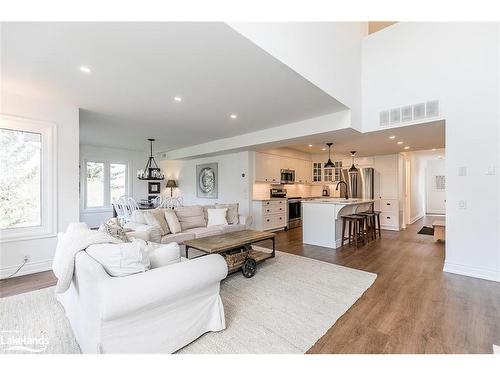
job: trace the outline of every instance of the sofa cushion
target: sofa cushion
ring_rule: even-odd
[[[182,233],[187,233],[192,234],[196,237],[194,238],[200,238],[207,237],[215,235],[222,234],[222,231],[219,226],[215,227],[203,227],[193,228],[189,229]]]
[[[206,221],[205,221],[202,207],[199,205],[194,205],[192,206],[183,206],[175,208],[175,212],[180,223],[182,231],[193,228],[200,227],[206,227]]]
[[[153,226],[158,227],[160,228],[160,232],[162,236],[170,233],[170,232],[164,213],[164,211],[158,210],[150,210],[144,214],[144,219],[146,220],[147,224]]]
[[[223,233],[228,233],[232,232],[241,231],[247,229],[245,224],[234,224],[230,225],[222,226],[221,230],[222,228]]]
[[[205,222],[208,223],[208,209],[212,209],[216,208],[215,205],[206,205],[202,206],[202,207],[204,215]]]
[[[144,272],[150,268],[149,258],[146,252],[147,247],[144,241],[134,239],[132,242],[115,244],[95,244],[87,247],[86,252],[95,260],[100,263],[109,275],[114,276],[126,276],[137,273]]]
[[[207,210],[208,214],[208,218],[207,227],[210,227],[218,225],[227,225],[228,223],[226,217],[227,212],[227,208],[218,208],[216,209],[209,209]]]
[[[176,263],[178,263],[181,261],[180,246],[175,242],[167,244],[155,244],[150,242],[148,245],[148,249],[147,253],[149,257],[150,264],[152,269],[165,266]]]
[[[180,244],[184,242],[185,241],[190,240],[195,238],[195,234],[191,233],[181,232],[182,233],[177,233],[173,234],[173,233],[166,235],[161,238],[161,243],[164,244],[170,243],[172,242],[176,242]]]
[[[233,204],[215,204],[216,208],[228,208],[226,216],[228,224],[238,224],[239,220],[239,206],[238,202]]]
[[[149,211],[151,210],[136,210],[132,212],[130,217],[130,221],[142,224],[147,224],[147,223],[144,217],[144,213]]]
[[[118,224],[116,224],[112,222],[108,222],[101,224],[101,225],[97,231],[105,233],[115,238],[124,242],[130,242],[123,227]]]
[[[172,211],[165,211],[164,215],[169,228],[169,231],[173,234],[179,233],[182,229],[176,213]]]

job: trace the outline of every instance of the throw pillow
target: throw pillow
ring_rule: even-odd
[[[193,228],[204,227],[207,225],[205,221],[202,207],[199,205],[192,206],[183,206],[175,208],[175,213],[181,225],[182,231]]]
[[[161,245],[149,242],[148,245],[148,253],[151,269],[161,267],[180,262],[181,261],[180,246],[175,242],[167,244]]]
[[[161,236],[165,235],[170,233],[169,228],[167,223],[163,212],[158,210],[150,210],[144,214],[144,220],[145,218],[147,224],[152,226],[159,227],[160,229]]]
[[[213,209],[217,207],[214,205],[205,205],[201,207],[203,210],[205,223],[208,223],[208,209]]]
[[[86,251],[92,258],[102,265],[106,272],[112,276],[126,276],[147,271],[150,267],[149,257],[146,252],[147,246],[143,240],[134,240],[134,242],[114,244],[95,244],[88,247]]]
[[[208,227],[218,225],[228,225],[228,222],[226,218],[227,213],[228,209],[226,208],[218,208],[214,209],[209,209],[207,210],[208,214]]]
[[[99,227],[98,231],[106,233],[111,236],[124,242],[130,242],[130,241],[127,236],[125,231],[122,227],[118,225],[114,225],[106,223],[104,223]]]
[[[215,204],[216,208],[227,208],[227,218],[228,224],[238,224],[239,222],[239,203],[235,203],[233,204]]]
[[[178,219],[176,213],[172,211],[166,211],[164,215],[171,233],[175,234],[180,232],[182,231],[181,224],[180,224]]]
[[[147,223],[144,217],[144,213],[149,211],[151,210],[134,210],[131,215],[130,220],[130,221],[142,224],[147,224]]]

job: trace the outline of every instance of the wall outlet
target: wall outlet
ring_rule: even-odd
[[[467,207],[466,201],[464,200],[460,200],[458,203],[458,208],[461,209],[466,209]]]
[[[30,262],[30,256],[28,255],[24,255],[23,260],[23,261],[27,263]]]

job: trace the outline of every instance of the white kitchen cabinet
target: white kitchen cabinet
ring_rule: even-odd
[[[254,174],[256,182],[280,183],[280,172],[282,160],[279,156],[268,154],[256,152],[255,155],[255,172]]]
[[[271,154],[255,152],[254,175],[255,181],[256,182],[279,183],[281,178],[281,169],[290,169],[295,171],[295,181],[298,183],[311,183],[311,162],[306,160],[292,158]]]
[[[278,197],[274,199],[264,200],[258,201],[260,200],[253,201],[253,209],[252,215],[254,219],[254,229],[264,231],[272,231],[286,228],[287,224],[287,206],[288,206],[286,198],[279,199]]]

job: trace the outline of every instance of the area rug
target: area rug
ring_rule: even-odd
[[[428,235],[434,235],[434,228],[432,227],[423,226],[421,230],[417,233],[419,234]]]
[[[246,280],[239,272],[231,275],[221,283],[221,294],[225,309],[227,329],[223,331],[207,333],[194,342],[182,349],[177,353],[304,353],[351,307],[372,284],[376,278],[375,274],[336,265],[286,253],[277,252],[277,256],[259,265],[256,275],[252,278]],[[55,299],[53,287],[37,291],[0,299],[1,331],[16,331],[15,335],[26,337],[41,337],[46,338],[47,345],[36,347],[44,353],[80,353],[62,308]],[[8,346],[2,344],[0,352],[26,352],[20,349],[8,351]]]

